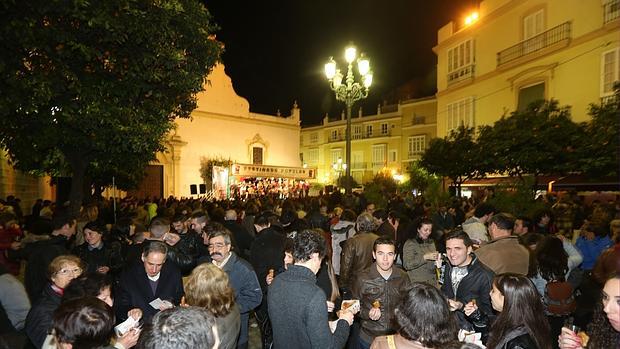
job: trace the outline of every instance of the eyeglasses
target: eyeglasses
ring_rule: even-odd
[[[213,244],[209,244],[208,247],[208,248],[213,249],[220,249],[226,246],[227,245],[229,245],[226,243],[217,243]]]
[[[67,276],[70,274],[74,276],[76,275],[80,275],[81,274],[83,270],[80,268],[77,268],[73,269],[62,269],[55,274],[63,276]]]

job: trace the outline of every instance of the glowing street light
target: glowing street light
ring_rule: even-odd
[[[346,161],[343,165],[341,159],[339,166],[345,170],[346,175],[345,192],[351,194],[350,168],[346,165],[351,163],[351,110],[354,103],[368,96],[369,89],[372,84],[373,74],[370,68],[370,61],[363,54],[357,55],[357,50],[354,46],[350,46],[345,49],[345,59],[348,65],[346,77],[341,73],[332,56],[324,67],[325,75],[329,81],[331,89],[335,92],[336,99],[345,103],[347,107],[347,118],[345,140]],[[357,66],[360,82],[356,82],[353,67],[353,62],[357,60]]]
[[[465,18],[465,25],[469,26],[470,25],[474,23],[479,19],[479,15],[478,12],[473,12]]]

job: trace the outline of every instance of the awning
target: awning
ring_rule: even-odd
[[[316,168],[290,167],[263,165],[249,164],[236,164],[231,165],[231,175],[241,177],[275,177],[282,178],[305,179],[314,179],[316,176]]]
[[[598,179],[592,179],[582,175],[567,175],[569,176],[562,177],[552,183],[551,186],[553,191],[568,191],[572,190],[583,191],[620,191],[620,180],[617,178],[609,177]]]

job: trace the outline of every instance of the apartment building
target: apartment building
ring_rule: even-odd
[[[619,80],[620,42],[620,0],[483,0],[468,18],[467,23],[461,20],[448,23],[438,31],[438,43],[433,49],[438,58],[437,73],[437,137],[443,137],[461,124],[474,127],[491,124],[502,116],[524,108],[533,101],[539,99],[557,99],[561,105],[570,105],[573,121],[588,121],[587,107],[592,103],[599,103],[612,96],[614,83]]]

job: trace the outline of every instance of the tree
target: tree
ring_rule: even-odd
[[[478,147],[474,139],[474,129],[461,126],[444,138],[435,138],[430,141],[429,146],[422,156],[420,163],[429,173],[444,177],[449,177],[458,194],[456,195],[461,196],[461,186],[466,180],[484,175],[486,171],[481,165]]]
[[[215,166],[226,167],[230,167],[233,163],[229,158],[227,159],[220,155],[213,158],[201,157],[200,162],[200,175],[208,189],[212,187],[213,173],[213,167]]]
[[[72,176],[70,199],[72,212],[78,212],[82,201],[82,190],[85,174],[90,173],[93,177],[120,169],[131,172],[131,165],[140,172],[156,152],[164,150],[165,137],[172,128],[175,117],[188,117],[196,105],[195,94],[201,90],[206,76],[220,56],[222,46],[210,36],[215,28],[204,5],[195,0],[168,0],[150,1],[128,0],[92,1],[31,0],[27,1],[8,0],[0,5],[0,34],[2,38],[0,56],[0,143],[7,150],[12,163],[17,169]]]
[[[618,178],[620,165],[620,98],[616,97],[612,102],[599,105],[591,105],[589,112],[592,118],[590,122],[582,124],[583,132],[583,137],[579,143],[577,150],[577,159],[575,167],[581,172],[589,177],[596,178],[608,177]]]
[[[365,184],[364,194],[368,201],[374,203],[378,207],[386,208],[389,200],[397,190],[397,183],[389,173],[384,171],[380,171],[382,172],[377,173],[373,179],[373,180]]]
[[[417,162],[411,162],[407,170],[409,174],[409,180],[401,185],[408,190],[413,189],[423,192],[427,187],[432,179],[431,176],[425,168],[424,168]]]
[[[536,186],[536,178],[540,175],[564,174],[571,171],[575,156],[575,150],[573,146],[579,137],[579,127],[571,119],[568,107],[559,108],[557,100],[533,102],[526,110],[514,112],[508,117],[502,117],[491,126],[483,126],[479,128],[478,144],[482,152],[483,165],[489,172],[504,173],[521,178],[526,174],[530,174],[534,176]]]

